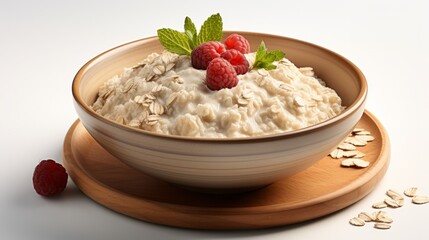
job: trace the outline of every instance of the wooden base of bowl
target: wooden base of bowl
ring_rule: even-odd
[[[365,159],[371,162],[369,167],[360,169],[354,168],[344,168],[340,166],[341,160],[325,157],[309,168],[304,171],[260,189],[244,193],[229,195],[217,195],[205,194],[186,190],[146,175],[126,165],[103,149],[88,133],[78,119],[72,126],[65,137],[63,152],[63,162],[72,180],[86,195],[98,203],[114,211],[149,222],[165,225],[196,229],[252,229],[272,227],[295,223],[317,218],[342,209],[358,201],[368,194],[382,178],[387,170],[390,156],[390,146],[387,134],[380,122],[366,110],[357,126],[368,130],[376,139],[366,146],[358,149],[366,154]]]

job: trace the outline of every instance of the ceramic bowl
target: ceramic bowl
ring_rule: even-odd
[[[97,56],[84,65],[75,76],[72,87],[75,107],[80,120],[91,135],[104,149],[128,165],[156,178],[194,190],[221,193],[244,191],[261,187],[282,179],[305,169],[324,157],[346,137],[358,122],[363,114],[367,93],[367,84],[364,76],[356,66],[345,58],[325,48],[306,42],[290,38],[260,33],[236,32],[248,38],[254,52],[262,39],[269,49],[278,49],[286,52],[286,56],[298,66],[312,66],[317,75],[323,79],[329,87],[333,88],[343,100],[343,105],[347,106],[344,112],[333,118],[318,124],[298,130],[272,135],[232,139],[194,138],[157,134],[119,124],[104,118],[93,111],[90,107],[96,99],[98,90],[102,83],[113,76],[122,72],[125,67],[133,66],[152,52],[161,52],[163,49],[156,37],[145,38],[116,47]],[[225,32],[225,37],[232,32]]]

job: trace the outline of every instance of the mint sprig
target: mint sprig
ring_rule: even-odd
[[[189,43],[187,36],[184,34],[175,30],[167,28],[163,28],[158,30],[158,36],[161,43],[168,51],[179,54],[180,55],[190,55],[192,51],[192,49]]]
[[[212,41],[220,41],[222,37],[223,32],[222,31],[223,26],[222,19],[219,13],[211,16],[204,22],[200,29],[200,31],[197,37],[196,46],[197,46],[205,42]]]
[[[271,70],[276,68],[276,65],[273,64],[273,62],[281,60],[285,55],[285,53],[279,50],[268,51],[266,47],[264,42],[262,41],[257,50],[255,58],[255,61],[252,68],[255,69],[262,69]]]
[[[192,50],[199,45],[205,42],[212,41],[220,41],[222,37],[222,30],[223,26],[222,19],[219,13],[217,13],[209,17],[203,24],[200,29],[199,33],[198,33],[195,25],[189,17],[185,17],[184,28],[184,32],[180,32],[169,28],[162,28],[157,31],[160,42],[164,47],[168,51],[181,55],[191,55]]]

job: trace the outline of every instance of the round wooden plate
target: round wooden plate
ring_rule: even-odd
[[[369,167],[360,169],[354,168],[344,168],[340,166],[341,160],[325,157],[311,167],[302,172],[255,191],[232,195],[212,195],[192,192],[153,178],[135,170],[127,166],[104,150],[89,134],[78,120],[72,125],[65,138],[63,152],[63,162],[70,176],[76,185],[88,196],[100,204],[115,211],[135,218],[154,223],[179,227],[198,229],[252,229],[272,227],[305,221],[323,216],[346,207],[356,202],[368,194],[383,177],[388,167],[390,152],[390,146],[387,134],[380,122],[366,110],[357,126],[369,130],[376,139],[368,145],[357,149],[366,154],[365,159],[371,162]]]

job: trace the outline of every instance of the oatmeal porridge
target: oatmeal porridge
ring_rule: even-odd
[[[189,56],[179,55],[165,51],[161,54],[153,53],[136,66],[124,69],[123,73],[108,80],[101,86],[98,97],[92,106],[93,110],[106,118],[125,125],[153,132],[171,135],[220,138],[231,137],[243,137],[274,134],[302,128],[316,124],[338,115],[344,110],[340,98],[333,89],[326,87],[323,81],[316,78],[312,68],[308,67],[298,68],[285,57],[276,63],[277,68],[272,70],[258,69],[249,71],[245,74],[237,76],[239,80],[237,86],[230,89],[226,88],[216,91],[211,91],[204,83],[206,76],[206,71],[193,68]],[[245,55],[251,66],[255,59],[255,53],[250,53]]]

